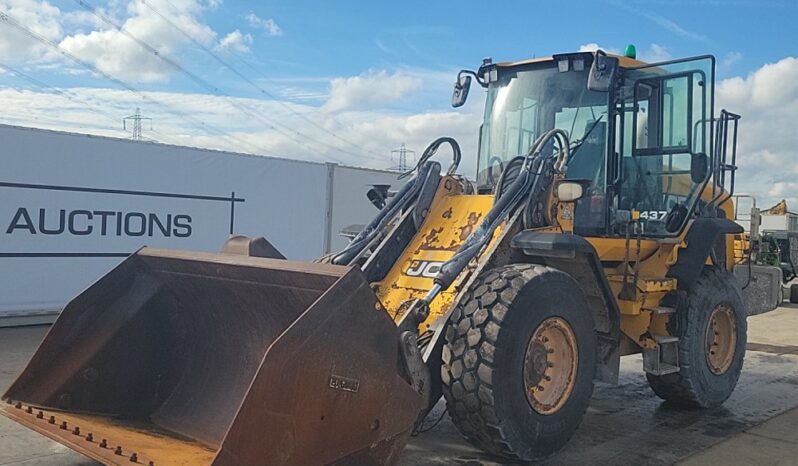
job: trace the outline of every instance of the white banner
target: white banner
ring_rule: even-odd
[[[230,193],[227,197],[199,194],[120,190],[80,186],[25,184],[0,181],[0,216],[4,237],[0,257],[125,256],[143,244],[174,248],[192,247],[206,249],[218,247],[218,239],[236,231],[235,218],[236,204],[244,204],[245,198]]]
[[[0,316],[56,310],[130,253],[144,245],[191,250],[218,251],[231,233],[265,237],[291,259],[312,259],[323,254],[327,230],[328,165],[278,159],[5,126],[0,126],[1,156],[0,193]],[[374,208],[365,203],[359,207],[363,224],[374,214]]]

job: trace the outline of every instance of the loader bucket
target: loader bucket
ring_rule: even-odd
[[[396,461],[422,405],[422,398],[407,381],[399,352],[398,331],[357,268],[234,255],[202,253],[145,248],[132,255],[67,305],[22,373],[5,394],[2,414],[105,464],[171,464],[242,465],[389,464]]]

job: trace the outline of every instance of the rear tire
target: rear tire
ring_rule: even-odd
[[[446,333],[442,359],[442,383],[448,411],[455,425],[467,440],[489,453],[514,460],[529,461],[542,459],[560,450],[575,432],[590,401],[596,367],[596,339],[592,316],[578,284],[572,277],[556,269],[534,264],[513,264],[488,271],[476,280],[467,296],[454,310]]]
[[[693,407],[710,408],[721,405],[731,394],[736,386],[742,367],[746,348],[747,334],[746,312],[739,287],[733,275],[727,272],[707,268],[702,273],[669,323],[669,330],[671,334],[679,337],[679,372],[660,376],[646,374],[649,384],[655,393],[664,400]]]

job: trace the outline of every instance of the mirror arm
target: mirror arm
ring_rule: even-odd
[[[482,79],[477,72],[470,70],[463,69],[458,72],[457,78],[457,82],[461,82],[462,75],[469,75],[473,77],[481,87],[485,88],[488,86],[488,82]]]

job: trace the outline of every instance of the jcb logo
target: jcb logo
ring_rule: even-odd
[[[438,274],[443,264],[441,261],[412,261],[405,273],[407,276],[416,277],[435,278]]]

